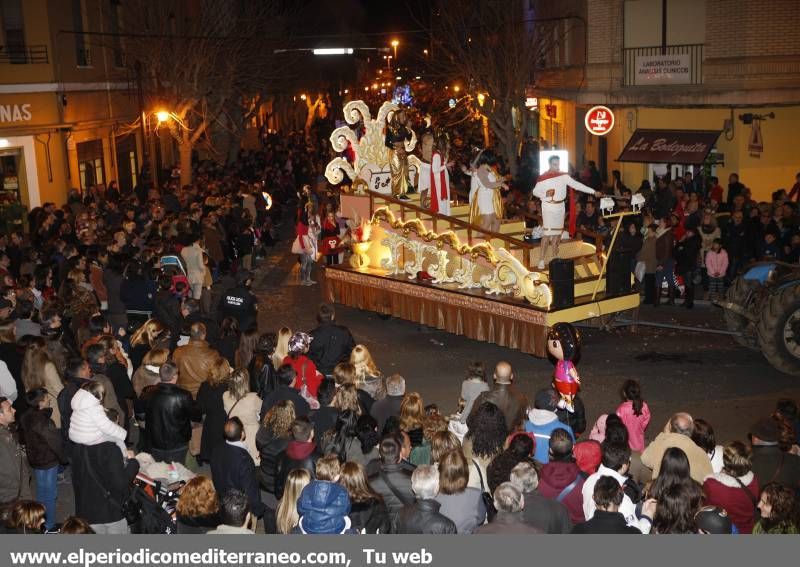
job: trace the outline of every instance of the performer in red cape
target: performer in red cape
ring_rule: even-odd
[[[565,206],[568,187],[570,199],[570,235],[574,235],[576,214],[575,199],[573,189],[600,197],[601,193],[573,179],[565,172],[560,171],[560,158],[555,155],[549,158],[548,163],[550,169],[539,177],[532,194],[541,200],[542,206],[543,230],[541,254],[538,269],[543,270],[550,259],[557,257],[561,238],[564,228]],[[548,252],[553,254],[548,258]]]
[[[450,180],[446,162],[447,158],[448,143],[447,138],[443,135],[439,135],[436,139],[435,148],[432,155],[430,169],[430,197],[431,209],[435,212],[445,215],[450,215]]]

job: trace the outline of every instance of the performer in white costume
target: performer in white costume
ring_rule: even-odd
[[[446,215],[450,216],[450,183],[449,172],[447,168],[447,159],[449,144],[446,136],[441,131],[436,139],[435,137],[435,148],[432,155],[430,170],[430,179],[429,183],[430,191],[430,202],[431,210],[440,214]]]
[[[420,203],[422,207],[430,206],[431,163],[433,158],[434,139],[432,131],[427,131],[421,136],[419,145],[420,153],[420,168],[417,183],[417,188],[420,195]]]
[[[543,231],[541,254],[538,269],[543,270],[550,259],[557,257],[561,238],[564,230],[565,208],[569,188],[600,197],[601,193],[573,179],[565,172],[560,171],[560,160],[558,156],[552,156],[548,161],[550,170],[539,176],[538,182],[533,189],[532,195],[541,200],[542,205]],[[574,207],[571,207],[571,211],[574,217]],[[548,257],[548,253],[552,251],[552,256]]]

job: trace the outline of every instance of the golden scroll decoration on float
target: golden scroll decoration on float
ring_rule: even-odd
[[[381,261],[381,265],[392,275],[406,274],[409,279],[415,279],[427,263],[427,270],[436,285],[457,284],[459,289],[482,288],[487,295],[509,295],[524,299],[534,306],[546,309],[551,305],[552,294],[546,273],[530,272],[520,261],[504,248],[494,248],[491,243],[483,242],[473,245],[463,244],[455,232],[449,230],[441,234],[428,230],[420,219],[398,220],[388,207],[382,207],[375,211],[371,220],[372,224],[383,224],[385,236],[381,243],[389,249],[389,255]],[[479,275],[478,264],[490,267],[491,273]],[[401,250],[406,251],[412,257],[404,263],[401,263]],[[457,259],[461,267],[448,272],[447,267]]]

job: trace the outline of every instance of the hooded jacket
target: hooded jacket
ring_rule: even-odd
[[[285,483],[290,471],[297,469],[306,469],[311,475],[313,479],[315,475],[316,465],[317,459],[321,456],[314,441],[301,442],[293,440],[288,443],[286,448],[276,460],[275,479],[275,496],[279,499],[282,497]]]
[[[584,521],[583,500],[582,489],[585,479],[576,463],[571,461],[552,461],[542,467],[538,491],[542,496],[556,501],[560,494],[577,479],[575,485],[561,501],[567,507],[572,524],[578,524]]]
[[[740,533],[747,534],[752,533],[756,512],[756,504],[760,496],[759,482],[751,471],[737,479],[727,473],[717,473],[706,478],[703,484],[703,490],[706,496],[705,505],[719,506],[726,510],[732,521]]]
[[[340,485],[325,481],[313,481],[303,489],[297,503],[297,508],[300,519],[293,533],[310,534],[339,534],[356,533],[351,527],[349,516],[351,508],[349,497],[345,489]]]
[[[87,390],[79,389],[73,397],[71,402],[72,412],[69,429],[69,439],[75,443],[86,445],[95,445],[109,441],[115,443],[124,450],[125,446],[126,431],[108,418],[100,401]]]
[[[564,429],[569,433],[574,442],[574,434],[570,426],[560,422],[555,412],[543,409],[537,409],[533,408],[528,411],[528,419],[525,423],[525,431],[533,434],[535,438],[535,448],[534,459],[540,463],[545,464],[549,462],[549,440],[554,430],[559,429]]]

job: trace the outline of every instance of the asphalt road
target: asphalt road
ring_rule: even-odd
[[[639,326],[635,328],[623,327],[607,331],[584,328],[583,354],[578,369],[582,378],[582,396],[587,409],[587,421],[591,424],[600,414],[615,410],[620,400],[619,390],[625,379],[639,379],[653,416],[648,433],[651,439],[659,432],[671,414],[677,411],[687,411],[712,423],[719,441],[745,438],[749,424],[772,411],[778,398],[789,397],[800,400],[800,378],[784,375],[773,369],[760,353],[743,348],[727,335]],[[516,383],[530,396],[551,381],[552,363],[520,352],[454,335],[399,319],[384,319],[373,313],[337,305],[337,322],[349,327],[357,342],[367,345],[381,371],[386,375],[397,372],[406,378],[408,389],[419,392],[426,403],[436,403],[444,413],[455,409],[463,377],[470,360],[481,360],[490,367],[502,359],[511,362],[516,372]],[[262,330],[277,329],[284,325],[298,331],[314,328],[316,307],[322,300],[323,268],[317,267],[312,278],[321,283],[310,288],[298,285],[296,258],[288,253],[288,244],[282,244],[272,257],[264,260],[256,288],[260,306],[259,322]],[[641,307],[638,320],[712,329],[724,329],[721,309],[707,304],[688,310],[679,306]]]

